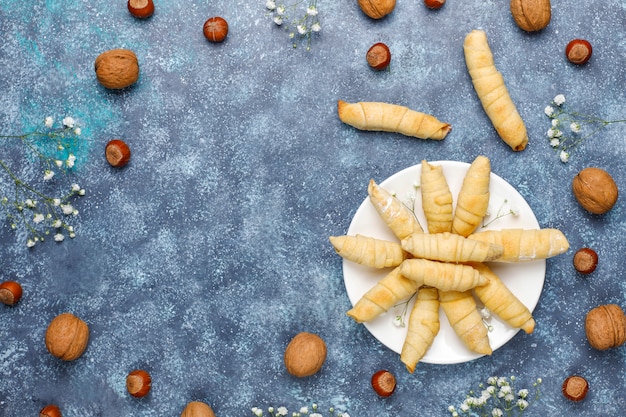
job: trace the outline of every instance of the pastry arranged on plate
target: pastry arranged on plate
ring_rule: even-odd
[[[534,230],[512,229],[477,231],[487,212],[489,200],[489,179],[491,172],[489,159],[480,155],[472,163],[466,173],[454,207],[451,193],[441,167],[422,161],[421,184],[422,209],[428,226],[423,228],[412,209],[371,180],[368,187],[369,199],[378,214],[400,243],[363,236],[331,236],[330,240],[338,254],[347,260],[371,267],[392,269],[359,299],[346,314],[358,323],[369,322],[405,300],[417,297],[408,318],[408,327],[400,358],[409,371],[413,372],[432,344],[440,328],[439,307],[443,311],[455,333],[468,349],[479,354],[488,355],[492,353],[487,328],[478,309],[478,301],[508,325],[532,334],[535,324],[531,312],[506,286],[487,263],[518,263],[549,258],[567,252],[570,243],[559,229],[542,229]]]

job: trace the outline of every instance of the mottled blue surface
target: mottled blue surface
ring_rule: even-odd
[[[522,386],[543,377],[542,399],[528,409],[528,416],[622,415],[624,397],[626,348],[600,352],[587,345],[583,325],[586,312],[601,303],[624,305],[624,198],[605,216],[589,215],[577,205],[570,190],[571,178],[583,167],[598,166],[611,171],[620,189],[626,189],[626,175],[621,166],[626,147],[622,126],[612,126],[588,141],[563,165],[551,150],[545,135],[550,123],[542,111],[556,94],[563,93],[572,107],[610,119],[625,118],[626,4],[621,0],[590,2],[553,0],[551,24],[539,34],[527,34],[516,28],[505,0],[451,0],[439,11],[426,10],[421,1],[400,0],[391,16],[377,22],[366,17],[354,1],[317,0],[323,29],[310,50],[291,48],[287,34],[271,23],[263,1],[156,1],[156,15],[143,22],[130,17],[124,1],[50,0],[0,0],[0,134],[17,134],[36,128],[46,116],[74,115],[84,128],[74,180],[88,191],[77,203],[76,238],[59,244],[49,241],[28,250],[24,233],[2,225],[0,255],[1,278],[21,281],[25,294],[18,306],[0,308],[0,416],[35,415],[46,403],[59,403],[65,416],[177,416],[189,400],[209,402],[218,416],[251,416],[250,407],[286,406],[291,410],[312,402],[348,411],[351,416],[446,416],[448,404],[458,404],[468,390],[491,375],[518,375]],[[371,178],[379,181],[423,159],[472,161],[479,153],[491,158],[493,171],[517,188],[530,204],[542,227],[561,228],[571,242],[570,252],[548,261],[545,287],[535,313],[537,328],[531,336],[520,333],[490,356],[455,366],[422,364],[410,375],[397,356],[344,314],[350,306],[343,283],[341,261],[327,241],[329,235],[344,234]],[[463,36],[476,27],[486,30],[496,62],[529,129],[530,143],[525,152],[515,153],[497,138],[475,95],[463,60]],[[443,142],[422,141],[393,134],[360,132],[341,123],[336,116],[336,100],[393,102],[432,114],[454,126]],[[79,360],[65,364],[47,353],[43,335],[51,318],[68,310],[87,321],[92,333],[87,351]],[[320,374],[304,379],[292,378],[281,361],[286,343],[299,331],[317,332],[328,344],[328,357]],[[94,78],[93,63],[99,52],[121,47],[134,50],[142,70],[138,84],[121,92],[105,91]],[[134,153],[130,165],[120,171],[109,167],[103,155],[104,144],[115,136],[125,139]],[[150,371],[154,381],[151,395],[138,401],[125,392],[125,374],[138,366]],[[590,40],[595,50],[589,65],[574,67],[563,58],[566,43],[576,36]],[[581,246],[592,246],[601,256],[597,271],[587,278],[576,274],[570,263],[574,251]],[[397,392],[387,400],[378,399],[369,386],[370,375],[380,368],[389,368],[398,378]],[[592,385],[587,399],[575,405],[561,395],[561,382],[573,372],[585,376]],[[378,40],[388,43],[393,55],[390,71],[376,72],[366,67],[365,51]],[[205,19],[220,14],[230,23],[230,33],[223,45],[208,44],[201,33]],[[26,175],[40,172],[39,165],[17,161]],[[16,156],[3,147],[2,158]]]

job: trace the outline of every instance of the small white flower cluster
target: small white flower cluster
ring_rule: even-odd
[[[564,163],[569,161],[573,149],[580,145],[583,141],[597,133],[609,124],[616,123],[626,122],[626,120],[616,120],[608,121],[594,116],[568,111],[564,106],[566,99],[563,94],[558,94],[544,110],[544,112],[551,120],[551,125],[546,134],[550,145],[558,154],[559,159]],[[589,126],[588,133],[584,134],[583,129],[584,125]]]
[[[457,407],[449,405],[448,410],[453,417],[457,417],[461,415],[478,415],[495,417],[521,415],[530,406],[528,389],[520,389],[516,391],[512,384],[516,381],[516,376],[506,377],[489,377],[486,384],[479,384],[480,392],[476,393],[472,390],[466,397],[464,401]],[[533,384],[535,391],[535,400],[539,399],[540,392],[539,388],[542,382],[540,377]]]
[[[492,219],[485,223],[485,220],[491,217],[493,215],[489,211],[485,214],[482,227],[486,227],[498,220],[506,216],[511,215],[515,217],[519,216],[519,210],[516,206],[511,204],[508,199],[504,199],[502,203],[499,207],[495,215]]]
[[[310,411],[307,406],[302,407],[297,411],[295,411],[290,414],[287,408],[283,406],[277,408],[269,407],[267,411],[267,415],[273,417],[282,417],[290,415],[293,417],[309,416],[310,417],[324,417],[323,414],[319,413],[317,404],[312,404]],[[344,413],[340,412],[335,413],[335,409],[332,407],[327,411],[329,412],[328,417],[350,417],[348,413]],[[264,417],[265,415],[262,409],[254,406],[251,410],[253,414],[257,417]]]
[[[38,243],[44,241],[46,236],[52,233],[55,241],[62,242],[65,238],[65,233],[71,238],[75,237],[75,230],[65,219],[69,216],[78,216],[78,211],[71,203],[71,199],[77,196],[84,196],[86,191],[77,184],[71,184],[70,189],[59,197],[50,196],[39,190],[33,185],[25,182],[14,173],[6,162],[0,159],[0,172],[4,171],[8,176],[13,184],[12,190],[0,190],[0,206],[4,211],[12,229],[17,229],[19,224],[23,224],[28,233],[27,247],[33,247]],[[69,116],[62,119],[62,127],[54,129],[54,118],[46,117],[43,124],[47,131],[36,131],[21,135],[2,135],[0,138],[20,139],[27,149],[34,153],[45,166],[43,178],[43,182],[50,182],[55,176],[55,171],[66,172],[75,166],[76,157],[71,150],[76,146],[77,138],[82,132],[75,119]],[[55,147],[52,151],[46,150],[51,144]]]
[[[292,41],[292,46],[297,49],[298,41],[305,40],[307,44],[306,49],[311,50],[311,36],[320,32],[322,29],[318,15],[317,0],[310,0],[304,13],[295,18],[288,16],[292,12],[297,13],[297,7],[303,3],[302,1],[289,5],[282,3],[277,4],[275,0],[266,0],[266,8],[270,13],[272,20],[275,25],[284,27],[289,34],[289,37]]]

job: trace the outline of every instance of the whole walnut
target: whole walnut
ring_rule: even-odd
[[[312,375],[318,372],[321,368],[326,359],[327,351],[326,344],[318,335],[306,332],[301,332],[294,337],[288,345],[284,353],[284,361],[287,371],[292,375],[299,377],[304,377]]]
[[[204,403],[199,401],[188,402],[180,417],[216,417],[211,407]]]
[[[522,30],[530,32],[538,31],[544,29],[549,23],[551,19],[551,7],[550,0],[510,0],[510,11],[516,23]]]
[[[396,3],[396,0],[358,0],[358,3],[362,11],[368,16],[373,19],[380,19],[385,16],[391,13],[395,7]]]
[[[94,66],[98,81],[105,87],[111,89],[121,89],[129,86],[136,82],[139,76],[139,68],[137,56],[132,51],[125,49],[114,49],[102,53],[96,58]]]
[[[591,346],[599,350],[605,350],[623,345],[626,341],[626,317],[621,307],[615,304],[605,304],[597,307],[589,311],[586,317],[585,324],[585,330],[587,338]]]
[[[53,319],[48,326],[45,336],[45,343],[48,350],[53,356],[66,361],[74,360],[80,357],[86,349],[89,338],[89,328],[85,322],[71,313],[62,313]]]
[[[593,167],[589,167],[580,171],[574,178],[572,184],[572,189],[576,199],[584,209],[594,214],[603,214],[611,210],[618,198],[618,189],[615,182],[609,173],[600,168]]]

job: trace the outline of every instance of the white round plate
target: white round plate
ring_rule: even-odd
[[[478,230],[495,230],[508,228],[539,229],[539,224],[532,210],[522,196],[508,183],[500,177],[492,173],[490,181],[490,192],[489,215],[484,221],[486,227],[480,226]],[[490,267],[526,307],[533,311],[542,292],[545,277],[546,265],[545,259],[521,263],[489,263]],[[440,309],[440,330],[433,343],[420,362],[438,364],[451,364],[469,361],[483,356],[467,349],[453,331],[444,313]],[[421,165],[417,164],[399,172],[378,184],[409,206],[414,198],[415,214],[426,232],[427,224],[421,207],[421,195],[418,186],[420,181]],[[389,272],[389,269],[379,270],[343,260],[344,281],[349,298],[353,306],[372,287]],[[374,337],[394,351],[400,354],[408,328],[395,326],[393,322],[396,315],[401,315],[405,305],[399,305],[373,320],[364,324]],[[351,235],[359,234],[386,240],[398,241],[379,216],[367,197],[357,210],[346,234]],[[447,161],[434,161],[429,164],[442,166],[446,178],[456,206],[456,198],[461,187],[469,164],[461,162]],[[494,351],[509,341],[520,330],[510,326],[493,315],[489,322],[494,327],[489,333],[490,344]],[[405,318],[408,319],[412,304],[411,299]],[[499,212],[505,215],[491,222]],[[516,215],[508,214],[510,210],[514,211]]]

